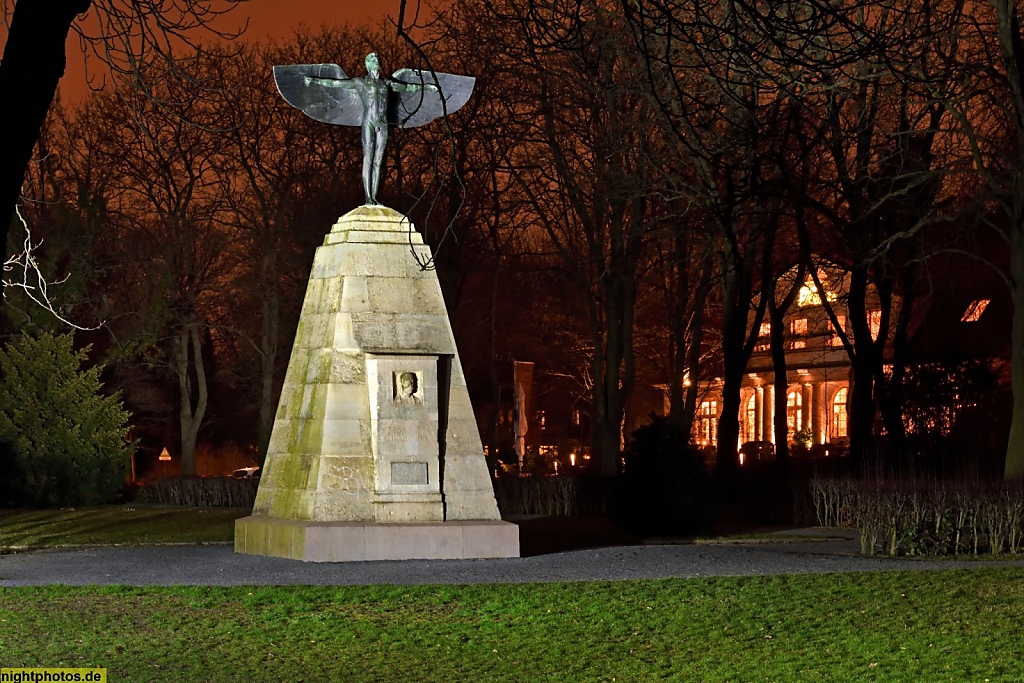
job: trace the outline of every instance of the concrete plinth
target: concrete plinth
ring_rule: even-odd
[[[498,521],[457,521],[430,523],[316,522],[252,516],[235,521],[235,552],[315,562],[336,562],[423,559],[473,559],[519,557],[519,533],[516,524]]]

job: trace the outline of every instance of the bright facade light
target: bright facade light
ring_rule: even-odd
[[[989,299],[978,299],[971,302],[961,318],[961,322],[974,322],[978,320],[985,311],[991,300]]]

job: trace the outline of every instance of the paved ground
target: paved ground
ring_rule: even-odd
[[[864,557],[857,555],[858,545],[852,537],[829,540],[809,540],[805,537],[823,533],[814,529],[780,534],[789,541],[675,545],[624,545],[546,553],[515,559],[435,561],[399,561],[319,564],[234,554],[230,545],[82,549],[26,553],[0,556],[0,586],[61,584],[186,585],[350,585],[355,584],[504,583],[603,580],[679,577],[729,576],[1005,566],[1024,567],[1024,560],[1001,562],[979,561],[927,561]]]

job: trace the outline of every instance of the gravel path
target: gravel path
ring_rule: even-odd
[[[731,543],[704,545],[636,545],[568,551],[515,559],[390,561],[322,564],[235,554],[229,545],[100,548],[46,551],[0,556],[0,586],[116,584],[138,586],[169,585],[315,585],[520,583],[533,582],[646,579],[650,578],[760,575],[1006,566],[1024,567],[1024,561],[932,561],[862,557],[857,554],[857,542],[849,537],[840,540]],[[814,533],[806,529],[801,535]]]

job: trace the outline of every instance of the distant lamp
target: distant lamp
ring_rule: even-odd
[[[160,454],[158,458],[159,461],[171,461],[172,459],[166,447],[164,447]]]
[[[971,302],[961,318],[961,322],[974,322],[978,321],[991,301],[990,299],[978,299]]]

